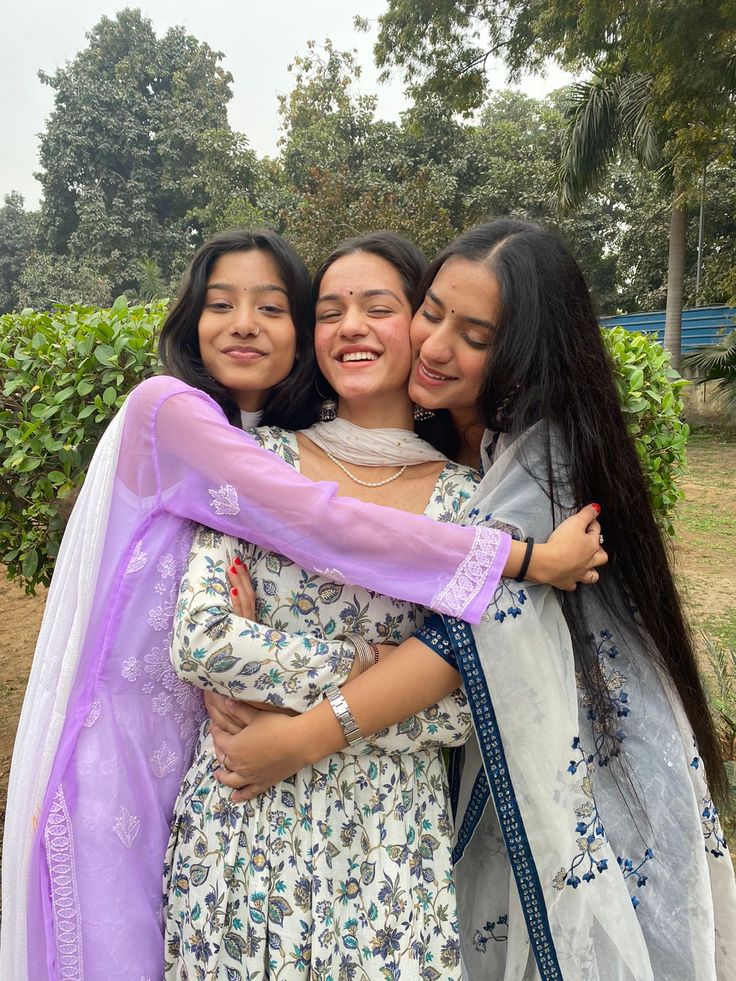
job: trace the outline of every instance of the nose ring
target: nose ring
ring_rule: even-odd
[[[258,327],[256,327],[254,331],[252,331],[254,337],[255,337],[259,336],[260,332],[260,328]]]

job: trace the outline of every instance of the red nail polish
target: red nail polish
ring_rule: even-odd
[[[600,514],[601,510],[601,506],[600,505],[596,503],[592,503],[591,505],[594,509],[596,512],[596,514]]]
[[[240,558],[236,556],[235,560],[235,564],[239,566],[242,565],[242,562]]]
[[[231,574],[236,575],[238,570],[237,570],[235,566],[231,566],[230,570]]]
[[[237,596],[238,595],[238,591],[237,588],[233,588],[231,591],[231,592],[233,596]]]

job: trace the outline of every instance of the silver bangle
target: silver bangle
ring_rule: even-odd
[[[379,657],[378,646],[361,635],[356,633],[346,633],[335,636],[335,639],[348,643],[353,647],[361,673],[378,663]]]
[[[365,739],[363,732],[357,724],[346,700],[338,688],[332,687],[324,691],[324,696],[329,702],[342,729],[347,743],[351,746]]]

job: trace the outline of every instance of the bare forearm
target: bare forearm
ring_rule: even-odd
[[[368,671],[343,686],[342,691],[357,723],[366,736],[417,714],[457,689],[462,684],[458,672],[416,638],[410,638]],[[328,702],[323,702],[294,721],[300,727],[308,762],[315,763],[329,755],[344,748],[346,744],[342,730]]]

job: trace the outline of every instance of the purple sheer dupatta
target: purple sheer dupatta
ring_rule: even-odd
[[[4,857],[2,978],[15,981],[51,979],[159,979],[162,973],[161,870],[173,802],[202,716],[200,694],[176,677],[169,662],[169,646],[178,590],[196,521],[282,553],[332,579],[354,583],[478,622],[494,591],[510,548],[508,538],[491,529],[436,524],[429,519],[337,497],[335,484],[313,484],[226,422],[220,409],[206,396],[173,379],[160,376],[137,387],[101,445],[73,519],[73,531],[63,545],[49,603],[63,629],[41,632],[11,771]],[[22,775],[41,774],[34,784]]]

